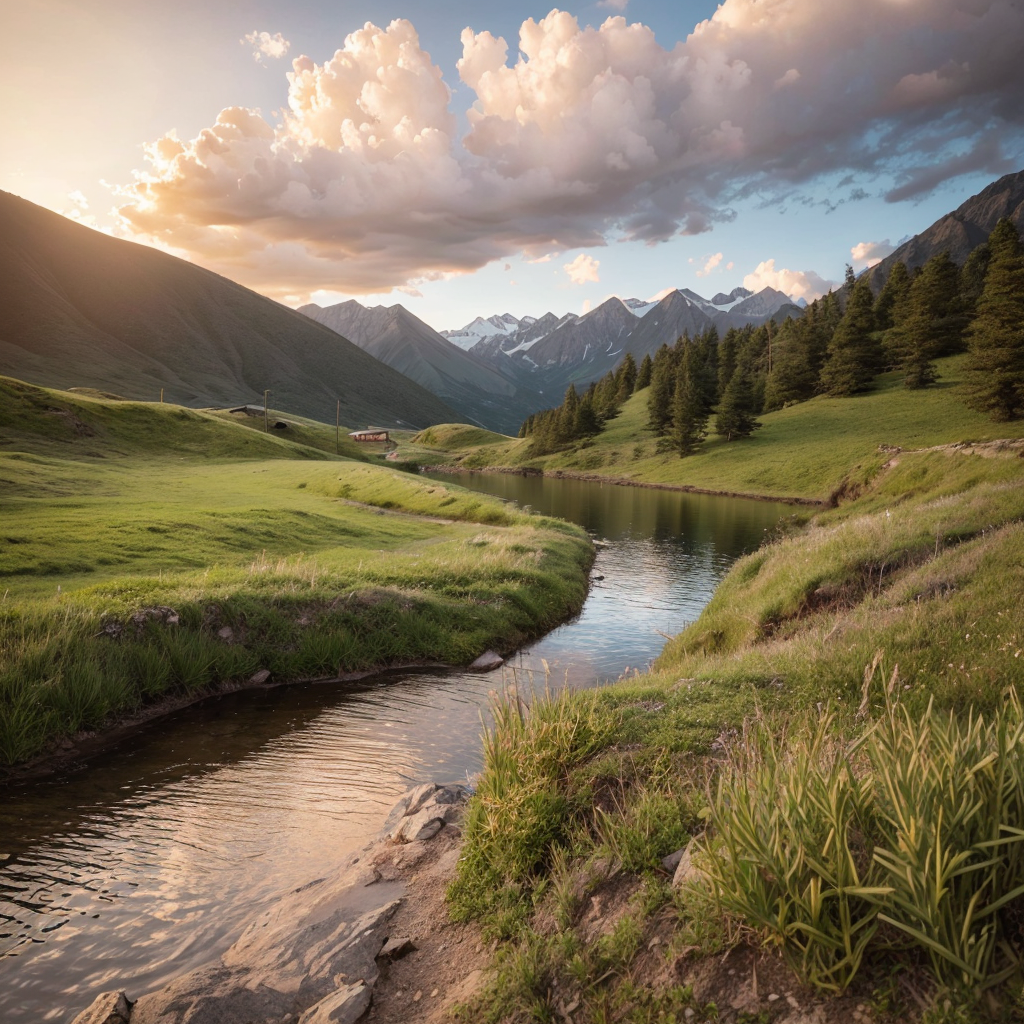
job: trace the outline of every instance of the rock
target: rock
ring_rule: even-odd
[[[706,872],[694,862],[694,856],[697,851],[697,839],[692,839],[684,849],[675,869],[672,882],[673,887],[679,888],[683,885],[700,881],[706,877]]]
[[[410,791],[395,807],[385,823],[384,832],[392,841],[402,843],[423,842],[433,837],[448,823],[458,817],[461,806],[468,797],[468,790],[462,785],[442,786],[435,784],[427,784]]]
[[[401,901],[390,897],[402,888],[383,884],[366,887],[354,883],[348,875],[342,880],[318,880],[283,898],[252,921],[235,944],[218,961],[178,977],[162,989],[141,997],[133,1008],[131,1024],[251,1024],[255,1021],[280,1020],[286,1015],[317,1011],[311,1018],[301,1017],[303,1024],[354,1021],[367,1009],[378,974],[376,957],[385,941],[390,920]]]
[[[368,1010],[372,996],[372,987],[360,981],[353,984],[346,984],[305,1011],[299,1019],[298,1024],[353,1024]]]
[[[222,640],[226,642],[232,641],[234,637],[234,632],[231,626],[224,626],[217,632],[217,636]]]
[[[172,608],[165,606],[154,606],[141,609],[131,616],[131,620],[137,629],[141,630],[148,621],[157,621],[169,625],[177,625],[181,622],[178,613]]]
[[[261,685],[267,682],[272,674],[269,669],[261,669],[251,676],[249,682],[254,685]]]
[[[687,848],[683,847],[661,859],[661,863],[666,872],[674,874]]]
[[[124,991],[101,993],[87,1009],[74,1018],[72,1024],[129,1024],[131,1017],[132,1009]]]
[[[410,938],[389,938],[378,955],[378,958],[386,958],[393,961],[400,959],[417,950],[418,948]]]
[[[481,655],[468,666],[468,671],[478,671],[482,672],[491,671],[498,668],[504,664],[504,659],[497,653],[493,651],[488,651]]]

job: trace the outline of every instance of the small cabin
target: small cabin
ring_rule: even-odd
[[[371,427],[364,430],[351,431],[348,435],[353,441],[360,442],[390,442],[389,430]]]

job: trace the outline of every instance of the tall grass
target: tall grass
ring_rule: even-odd
[[[988,989],[1020,971],[1024,949],[1020,917],[1024,899],[1024,715],[1015,691],[1009,691],[1002,706],[988,717],[972,713],[961,719],[930,706],[924,715],[913,715],[894,700],[891,687],[881,717],[850,742],[837,740],[832,716],[792,734],[762,719],[749,723],[722,771],[708,811],[714,835],[709,844],[709,872],[722,907],[783,951],[806,982],[838,992],[849,986],[866,957],[909,948],[926,957],[936,981],[944,986]]]
[[[525,888],[549,865],[557,849],[569,840],[572,808],[565,794],[568,774],[607,742],[615,721],[599,704],[594,693],[546,690],[527,703],[515,689],[495,698],[492,707],[493,723],[484,730],[484,771],[465,818],[465,851],[449,893],[453,915],[462,920],[487,913],[496,914],[499,924],[503,909],[515,917],[526,910]]]

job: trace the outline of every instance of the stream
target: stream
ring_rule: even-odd
[[[499,673],[415,672],[382,675],[354,683],[306,684],[221,695],[153,721],[53,776],[9,786],[0,794],[0,1020],[7,1024],[41,1020],[68,1021],[105,989],[125,987],[133,999],[219,954],[234,940],[246,920],[278,895],[325,874],[375,834],[398,796],[417,781],[463,781],[481,768],[480,726],[491,693],[506,682],[544,687],[546,665],[553,685],[596,686],[648,665],[671,635],[696,618],[736,557],[754,549],[790,507],[775,503],[504,474],[439,477],[581,524],[599,544],[590,593],[580,615],[514,656]]]

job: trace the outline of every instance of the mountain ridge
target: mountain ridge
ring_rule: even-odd
[[[167,400],[190,406],[227,406],[262,400],[264,389],[270,388],[273,404],[325,422],[333,422],[340,400],[343,421],[350,425],[386,421],[393,425],[420,426],[450,420],[455,410],[433,394],[373,358],[347,340],[289,308],[203,268],[147,246],[110,237],[6,192],[0,192],[0,297],[5,313],[0,324],[0,373],[50,387],[92,386],[137,399],[158,400],[162,389]]]

